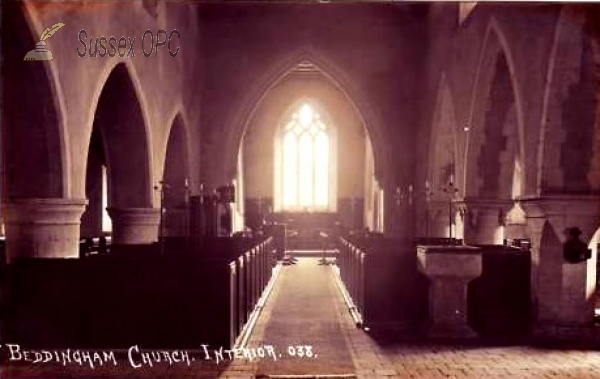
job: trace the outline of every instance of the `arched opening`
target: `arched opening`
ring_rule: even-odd
[[[67,170],[63,163],[66,154],[61,139],[61,117],[59,111],[57,97],[52,88],[48,62],[23,62],[23,57],[35,46],[38,36],[33,36],[25,17],[21,2],[11,2],[3,4],[2,55],[4,102],[2,111],[3,115],[3,168],[5,172],[2,193],[4,199],[33,198],[58,198],[65,197],[67,190],[64,175]]]
[[[495,20],[491,20],[486,41],[478,69],[470,117],[466,136],[465,183],[466,212],[465,223],[465,240],[470,243],[485,244],[502,244],[506,236],[506,215],[516,203],[513,194],[515,187],[515,174],[519,175],[516,182],[524,182],[525,170],[515,170],[515,162],[523,163],[523,140],[520,99],[510,59],[511,55],[507,45],[503,42],[503,34]]]
[[[82,216],[81,225],[81,238],[92,238],[110,234],[112,230],[112,223],[107,211],[108,203],[108,185],[107,170],[106,151],[101,130],[95,121],[92,132],[89,145],[86,169],[86,197],[88,200],[88,207]]]
[[[82,219],[82,230],[89,238],[109,231],[109,224],[116,243],[130,243],[156,239],[156,231],[148,231],[146,235],[134,236],[129,224],[137,222],[154,223],[140,220],[140,212],[149,213],[152,207],[148,144],[142,111],[131,77],[124,63],[120,63],[113,69],[104,85],[98,101],[94,118],[88,153],[86,176],[86,195],[89,200],[89,205]],[[132,220],[130,215],[123,216],[132,212],[137,212],[136,221]],[[108,222],[107,210],[113,223]]]
[[[242,143],[242,158],[246,225],[254,228],[266,221],[285,222],[291,223],[300,222],[314,226],[318,224],[331,225],[338,223],[350,229],[362,229],[365,225],[378,230],[382,229],[383,213],[380,208],[380,189],[375,178],[374,157],[367,154],[371,144],[363,120],[342,90],[311,63],[304,61],[273,85],[258,102],[247,124]],[[309,219],[319,219],[312,224]]]
[[[3,179],[0,185],[0,194],[5,205],[0,222],[6,222],[6,252],[7,262],[17,257],[51,257],[72,258],[78,256],[79,222],[86,201],[71,197],[68,139],[65,129],[60,89],[55,83],[53,62],[24,62],[23,58],[34,46],[39,37],[29,25],[25,4],[21,2],[10,2],[2,5],[2,67],[3,89],[1,148],[1,168]]]
[[[188,222],[186,208],[189,195],[189,166],[186,130],[181,116],[177,115],[173,121],[168,140],[165,161],[163,179],[163,226],[161,234],[165,236],[183,236],[187,235]]]

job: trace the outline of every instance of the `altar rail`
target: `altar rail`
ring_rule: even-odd
[[[274,261],[272,239],[224,238],[206,238],[195,249],[187,249],[185,240],[171,239],[163,248],[159,245],[131,246],[113,246],[110,254],[92,256],[82,259],[20,259],[8,265],[2,285],[3,290],[2,309],[3,340],[40,348],[78,347],[118,349],[138,344],[147,348],[201,348],[201,344],[227,347],[232,345],[242,329],[270,278]]]

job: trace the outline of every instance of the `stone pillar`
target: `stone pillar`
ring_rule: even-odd
[[[494,241],[499,227],[503,226],[504,222],[505,216],[512,206],[512,200],[507,200],[484,198],[467,198],[457,203],[464,211],[464,239],[466,244],[492,244],[499,241]]]
[[[466,246],[456,247],[440,247],[418,246],[418,253],[419,269],[430,279],[431,283],[429,298],[429,310],[431,322],[429,336],[436,338],[472,338],[478,336],[467,323],[467,297],[468,283],[482,274],[482,259],[480,249]]]
[[[5,207],[6,237],[6,253],[8,262],[21,257],[52,258],[78,258],[79,252],[80,220],[87,203],[86,199],[34,198],[11,200]]]
[[[113,238],[112,242],[116,244],[148,244],[158,241],[160,217],[160,210],[155,208],[108,208],[107,210],[112,220],[113,230]]]
[[[513,204],[513,207],[507,212],[506,218],[505,239],[522,239],[527,237],[527,223],[526,216],[525,212],[518,201]]]
[[[548,196],[541,198],[521,200],[526,214],[528,235],[532,238],[532,279],[533,299],[536,312],[534,334],[540,337],[584,340],[592,337],[594,309],[594,294],[596,278],[596,255],[586,261],[574,264],[568,263],[563,256],[563,244],[566,240],[565,229],[572,227],[579,227],[583,233],[581,237],[582,241],[589,241],[600,224],[600,198],[589,196]]]

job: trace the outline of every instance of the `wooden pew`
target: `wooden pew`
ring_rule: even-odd
[[[135,344],[149,348],[199,348],[201,344],[229,347],[240,332],[270,272],[271,260],[264,257],[272,251],[271,240],[222,240],[204,241],[204,252],[193,251],[160,253],[156,245],[132,246],[132,251],[125,253],[118,248],[110,254],[93,256],[83,259],[22,259],[8,266],[3,291],[2,308],[9,311],[3,313],[1,322],[6,328],[6,338],[32,347],[45,348],[71,347],[106,348],[126,348]],[[251,256],[252,271],[237,265],[248,246],[254,252]],[[252,289],[251,296],[243,297],[248,288]],[[265,277],[258,275],[262,271]]]
[[[529,332],[531,325],[531,312],[530,308],[531,300],[530,278],[531,266],[531,254],[529,250],[497,245],[477,245],[483,249],[482,256],[482,275],[470,283],[468,289],[468,311],[469,323],[482,337],[499,338],[511,338],[524,336]]]
[[[343,249],[341,275],[362,316],[364,325],[371,328],[390,327],[411,331],[427,322],[428,279],[417,271],[416,252],[406,241],[378,237],[376,238],[354,238],[352,242],[342,240]]]

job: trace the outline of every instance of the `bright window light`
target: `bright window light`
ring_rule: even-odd
[[[332,155],[331,140],[327,127],[317,112],[309,104],[304,103],[290,118],[284,125],[280,138],[281,156],[280,172],[282,206],[283,210],[292,211],[302,211],[327,210],[331,209],[330,198],[332,174],[331,169]]]
[[[112,232],[112,222],[110,217],[107,211],[108,203],[108,191],[107,174],[107,170],[106,166],[102,166],[102,232]]]

